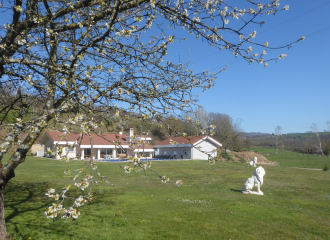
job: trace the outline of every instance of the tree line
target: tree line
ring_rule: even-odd
[[[297,152],[307,154],[317,154],[322,155],[320,151],[319,145],[319,141],[320,140],[322,148],[323,155],[329,156],[330,154],[330,132],[323,132],[319,134],[319,139],[318,139],[315,133],[306,133],[284,134],[280,135],[278,139],[278,148],[281,149]],[[267,136],[249,138],[252,142],[253,145],[263,147],[269,147],[276,148],[276,138],[275,134],[271,134]]]

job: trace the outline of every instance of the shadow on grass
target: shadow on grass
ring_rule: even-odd
[[[34,204],[25,204],[28,202],[38,202],[32,200],[35,198],[45,198],[45,191],[48,187],[48,183],[46,182],[30,183],[26,182],[20,183],[10,182],[6,187],[4,191],[5,195],[5,205],[8,211],[10,208],[12,211],[12,213],[8,215],[5,219],[7,223],[12,219],[20,214],[28,212],[35,211],[41,209],[45,209],[48,204],[48,201],[38,201],[39,203],[38,205]],[[31,207],[31,205],[34,206],[35,207]]]
[[[5,202],[6,212],[12,212],[4,219],[8,224],[12,219],[21,214],[29,212],[33,212],[40,211],[42,209],[46,210],[46,207],[54,201],[45,196],[46,190],[50,188],[48,182],[23,182],[19,183],[15,182],[10,182],[6,187],[4,191],[5,195]],[[98,204],[104,200],[105,196],[109,194],[113,196],[118,195],[122,195],[122,193],[118,193],[118,191],[108,190],[110,191],[99,191],[98,192],[96,188],[96,193],[99,197],[95,201],[91,201],[87,204],[90,205]],[[109,199],[106,203],[113,206],[115,205],[115,202]],[[79,196],[79,193],[73,191],[73,195]]]
[[[33,183],[29,182],[10,182],[4,190],[5,198],[5,211],[11,213],[5,217],[6,224],[12,225],[15,233],[15,237],[22,239],[26,238],[22,232],[21,227],[29,223],[29,220],[25,223],[18,223],[14,219],[20,215],[25,215],[23,214],[41,211],[41,209],[46,209],[49,203],[45,197],[45,191],[48,187],[48,182],[37,182]],[[45,198],[45,200],[42,199]]]
[[[65,220],[59,218],[56,222],[52,219],[47,219],[44,214],[46,208],[52,204],[55,201],[45,196],[46,190],[55,185],[50,182],[10,182],[6,187],[4,191],[5,197],[5,212],[7,213],[5,219],[10,236],[14,239],[27,239],[33,235],[37,238],[45,238],[46,236],[61,235],[65,234],[65,238],[69,239],[73,238],[76,233],[73,229],[76,227],[71,223],[71,219]],[[108,206],[116,206],[116,201],[107,198],[108,195],[122,195],[122,193],[115,190],[99,190],[95,189],[97,197],[95,201],[91,201],[82,208],[84,214],[88,215],[91,219],[96,220],[101,216],[97,214],[94,216],[93,212],[88,213],[88,209],[83,208],[97,209],[100,203],[105,204]],[[72,194],[79,197],[80,189],[73,189]]]
[[[234,192],[238,192],[241,193],[241,190],[233,189],[229,189]]]

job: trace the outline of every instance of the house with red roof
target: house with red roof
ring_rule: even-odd
[[[134,128],[126,129],[126,134],[121,133],[115,134],[106,134],[98,135],[94,133],[88,134],[71,133],[55,132],[47,131],[41,140],[40,144],[44,146],[44,152],[51,150],[53,154],[51,155],[56,159],[60,159],[59,150],[62,149],[61,156],[66,156],[67,158],[80,159],[91,158],[92,153],[95,160],[96,159],[115,159],[119,157],[137,156],[138,154],[142,154],[148,158],[152,158],[154,151],[154,147],[149,144],[151,137],[144,135],[134,135]]]
[[[217,148],[222,147],[222,144],[210,136],[206,135],[202,135],[200,136],[176,137],[167,138],[154,146],[159,158],[163,158],[186,159],[207,160],[211,157],[217,157]]]

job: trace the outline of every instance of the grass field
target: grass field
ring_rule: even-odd
[[[254,147],[251,149],[259,153],[261,153],[267,154],[268,155],[263,155],[269,160],[278,162],[281,166],[286,167],[313,168],[318,169],[322,169],[327,165],[329,169],[330,167],[330,156],[311,155],[298,153],[285,150],[278,150],[278,154],[276,156],[276,150],[274,149],[266,148]]]
[[[266,173],[261,189],[265,196],[245,195],[239,193],[247,178],[252,176],[254,168],[248,167],[246,163],[217,163],[212,166],[205,161],[177,161],[153,162],[152,167],[161,174],[165,174],[172,180],[182,179],[185,183],[180,187],[170,184],[164,184],[151,172],[146,175],[139,173],[124,174],[116,163],[98,163],[98,168],[102,174],[110,176],[109,180],[118,186],[110,187],[103,184],[94,189],[96,200],[80,208],[82,214],[74,223],[59,221],[54,222],[44,216],[45,207],[52,203],[45,195],[45,189],[66,187],[70,182],[70,177],[63,174],[66,169],[82,167],[83,162],[74,161],[65,164],[58,161],[28,157],[25,163],[19,166],[15,177],[5,190],[7,228],[12,238],[17,239],[156,239],[330,239],[330,216],[329,212],[330,190],[330,172],[303,170],[284,166],[264,166]]]

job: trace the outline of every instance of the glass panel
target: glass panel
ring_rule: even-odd
[[[86,155],[90,156],[91,154],[91,149],[89,148],[85,148],[84,151],[84,155]]]
[[[117,149],[117,154],[125,154],[126,152],[124,149],[120,148]]]

